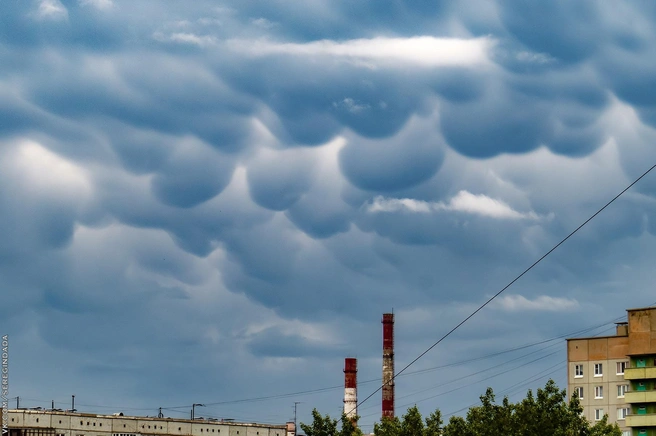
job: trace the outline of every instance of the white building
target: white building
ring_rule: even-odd
[[[101,415],[48,410],[37,410],[9,409],[8,415],[9,436],[291,436],[288,432],[289,425],[275,425],[251,423],[224,422],[220,420],[189,420],[169,418],[159,418],[113,415]]]

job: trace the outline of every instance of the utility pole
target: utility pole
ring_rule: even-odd
[[[294,436],[298,435],[297,434],[297,405],[301,403],[302,402],[294,402]]]
[[[164,417],[162,411],[162,407],[159,408],[158,418],[162,418]]]
[[[16,408],[18,409],[20,408],[19,404],[20,400],[20,398],[18,395],[16,398]]]
[[[206,405],[199,403],[194,403],[193,405],[192,403],[191,420],[194,420],[195,418],[195,407],[198,406],[204,407]]]

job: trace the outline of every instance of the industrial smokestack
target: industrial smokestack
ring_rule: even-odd
[[[357,358],[345,358],[344,371],[344,381],[345,385],[344,394],[344,413],[348,419],[355,424],[357,413]]]
[[[382,322],[383,326],[383,353],[382,376],[383,385],[382,390],[382,417],[394,418],[395,410],[394,402],[395,398],[394,385],[394,315],[391,313],[383,314]]]

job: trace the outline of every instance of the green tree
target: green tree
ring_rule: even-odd
[[[374,423],[374,434],[377,436],[401,436],[401,423],[397,416],[392,418],[388,417],[383,417],[380,423]]]
[[[475,436],[489,436],[508,435],[512,434],[513,428],[513,413],[514,406],[505,398],[502,405],[495,404],[495,396],[492,388],[488,388],[483,396],[479,397],[482,405],[470,408],[467,417],[467,423],[470,430]]]
[[[443,432],[443,436],[475,436],[473,432],[470,429],[467,423],[464,418],[457,416],[453,416],[449,419],[449,423],[444,427]]]
[[[424,429],[423,436],[442,436],[443,426],[443,422],[441,413],[439,409],[437,409],[426,418],[426,424]]]
[[[341,420],[342,426],[341,430],[338,434],[338,436],[362,436],[362,432],[356,424],[359,418],[360,417],[356,417],[353,421],[347,418],[345,414],[342,414]]]
[[[303,423],[300,424],[301,429],[305,432],[306,436],[337,436],[337,420],[331,419],[329,415],[323,416],[315,409],[312,410],[313,421],[311,425],[307,425]]]
[[[622,433],[619,427],[615,424],[608,424],[608,416],[605,414],[601,421],[598,421],[595,425],[590,428],[589,436],[622,436]]]
[[[505,397],[501,404],[496,404],[493,390],[489,387],[480,398],[481,403],[469,409],[465,418],[452,416],[447,425],[443,426],[442,416],[439,410],[435,410],[424,423],[420,412],[416,405],[408,409],[401,421],[398,417],[390,418],[383,418],[380,423],[374,424],[374,435],[379,436],[621,436],[621,431],[616,424],[609,424],[606,416],[592,426],[582,415],[582,408],[576,394],[567,401],[566,391],[558,388],[553,380],[549,380],[543,388],[539,388],[535,395],[530,389],[525,398],[517,403],[512,403]],[[361,431],[343,415],[341,432],[337,430],[338,422],[327,415],[323,417],[315,408],[312,413],[313,421],[311,425],[300,424],[307,436],[362,436]]]
[[[586,418],[582,415],[583,411],[583,407],[581,405],[577,394],[573,395],[568,404],[567,411],[568,415],[567,420],[567,427],[564,434],[568,436],[574,436],[585,435],[588,431],[589,425],[590,425]]]
[[[414,406],[408,409],[405,415],[403,415],[401,423],[401,436],[421,436],[424,431],[424,425],[421,414],[419,410],[415,404]]]

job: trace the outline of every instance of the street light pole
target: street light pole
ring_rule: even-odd
[[[194,403],[193,405],[192,403],[191,420],[194,420],[195,418],[195,408],[196,406],[205,407],[205,405],[200,403]]]
[[[301,403],[302,402],[294,402],[294,435],[296,436],[297,432],[297,405]]]

